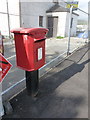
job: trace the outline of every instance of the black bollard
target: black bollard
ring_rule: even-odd
[[[35,97],[38,93],[39,85],[39,77],[38,72],[39,74],[38,70],[34,71],[26,71],[26,86],[28,95],[33,96],[31,97]]]

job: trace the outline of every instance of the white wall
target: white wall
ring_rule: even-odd
[[[55,4],[51,2],[54,0],[43,0],[37,1],[39,0],[33,0],[33,3],[32,0],[31,1],[31,3],[29,0],[25,0],[28,2],[26,2],[22,0],[23,2],[22,1],[20,7],[21,5],[21,26],[24,27],[39,27],[39,16],[43,16],[43,27],[47,28],[45,27],[47,27],[46,23],[47,25],[46,21],[47,23],[47,16],[46,11],[51,8],[51,7]],[[60,2],[61,5],[64,6],[65,6],[64,2]],[[60,16],[63,14],[61,13],[60,12],[58,16]],[[58,29],[59,29],[59,25],[58,24]],[[53,13],[54,15],[57,13]],[[64,18],[66,17],[64,16],[63,16]],[[59,32],[58,30],[58,35],[59,33]],[[60,25],[60,22],[59,23]]]
[[[15,28],[20,27],[20,21],[19,16],[20,18],[19,13],[19,0],[8,0],[8,5],[9,17],[9,25],[8,22],[7,7],[7,1],[6,3],[7,0],[0,0],[0,29],[3,35],[9,35],[9,30],[8,26],[10,26],[10,30],[11,29]]]
[[[6,0],[0,0],[0,12],[4,12],[7,13]]]
[[[0,0],[0,30],[2,34],[8,34],[8,26],[7,15],[7,11],[6,0]]]
[[[10,29],[12,29],[20,27],[20,18],[19,13],[20,15],[19,11],[20,13],[19,8],[19,0],[8,0],[8,4],[10,17]]]
[[[77,22],[78,16],[73,14],[73,16],[72,14],[73,20],[71,32],[71,36],[76,36],[76,31],[77,27],[76,29],[77,25]]]
[[[78,16],[73,14],[72,15],[73,21],[71,31],[71,36],[76,36],[76,29]],[[65,32],[65,36],[68,36],[69,26],[69,19],[70,13],[67,13],[66,21]]]
[[[45,2],[42,2],[42,0],[40,1],[38,2],[35,0],[32,1],[34,2],[30,2],[30,0],[26,0],[24,1],[19,4],[19,0],[8,0],[9,14],[10,29],[12,29],[20,27],[20,23],[21,21],[21,26],[24,27],[39,27],[39,16],[43,16],[43,27],[47,28],[46,27],[47,17],[46,11],[51,7],[55,4],[51,2],[53,1],[51,1],[47,2],[47,0],[43,0]],[[57,36],[65,36],[65,34],[68,35],[68,14],[65,12],[55,12],[57,13],[52,13],[52,16],[58,16],[59,19],[58,20]],[[9,35],[8,28],[8,24],[7,7],[6,0],[0,0],[0,25],[0,29],[3,35]],[[73,31],[72,29],[72,34],[76,34],[74,33],[76,30],[75,26],[76,24],[76,20],[74,22]],[[6,14],[2,14],[1,12],[5,13]],[[66,22],[67,20],[67,24],[65,24]],[[75,16],[73,17],[76,19]],[[21,13],[20,11],[21,9]],[[28,2],[25,2],[26,1]]]
[[[7,14],[0,14],[0,30],[2,35],[8,35],[9,34],[8,29],[8,23],[7,18]]]
[[[43,27],[47,28],[46,27],[46,10],[47,10],[54,5],[54,3],[48,2],[21,2],[21,25],[24,27],[39,27],[39,16],[43,16]]]
[[[60,36],[65,37],[65,31],[66,19],[66,14],[68,13],[64,12],[60,12],[59,15],[58,30],[57,36]]]
[[[64,37],[65,35],[65,30],[66,16],[66,12],[54,12],[52,13],[47,13],[47,16],[52,16],[53,17],[57,16],[58,18],[57,32],[57,36],[61,36]]]

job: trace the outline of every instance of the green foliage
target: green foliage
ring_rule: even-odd
[[[89,21],[83,20],[78,20],[78,25],[87,25],[87,22]]]
[[[58,39],[63,39],[65,37],[59,36],[55,37]]]

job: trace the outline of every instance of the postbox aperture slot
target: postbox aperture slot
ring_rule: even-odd
[[[42,39],[34,39],[35,42],[40,42],[45,40],[46,38]]]

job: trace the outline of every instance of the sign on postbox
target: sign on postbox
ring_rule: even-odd
[[[2,81],[12,66],[12,64],[8,61],[6,60],[4,56],[0,53],[0,82],[2,82]]]

